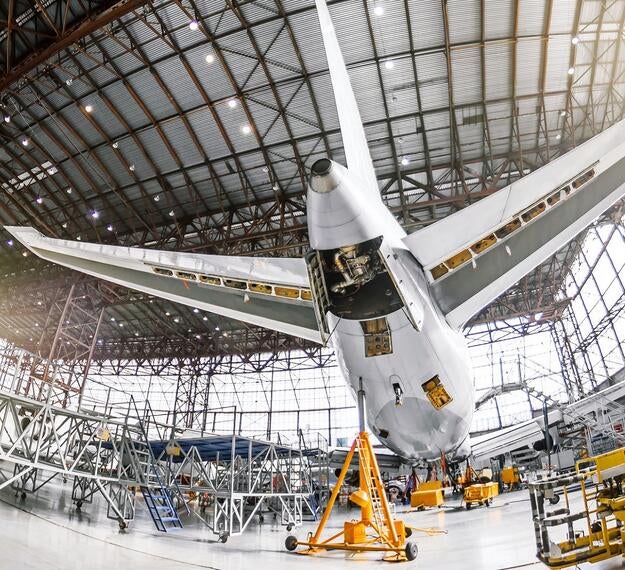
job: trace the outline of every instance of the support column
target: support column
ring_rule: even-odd
[[[97,283],[83,278],[70,286],[68,290],[60,292],[50,303],[47,316],[38,345],[37,355],[32,359],[28,381],[23,385],[23,393],[29,397],[48,400],[51,404],[66,407],[80,404],[84,394],[84,387],[94,355],[98,336],[105,309],[101,300],[101,296],[97,290]]]

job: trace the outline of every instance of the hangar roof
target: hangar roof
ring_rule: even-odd
[[[30,224],[47,235],[108,243],[226,254],[301,255],[307,248],[305,188],[308,167],[322,155],[343,161],[343,147],[313,0],[90,0],[8,0],[0,5],[0,97],[5,120],[0,123],[0,224]],[[384,200],[408,231],[416,230],[507,185],[623,117],[625,87],[622,49],[625,1],[580,0],[464,0],[460,2],[426,0],[328,0],[358,101]],[[180,351],[232,351],[285,348],[296,342],[209,315],[207,321],[186,309],[102,284],[86,283],[93,312],[106,305],[99,356],[145,356]],[[52,315],[77,277],[26,256],[5,232],[0,247],[0,325],[3,335],[34,351],[52,341],[57,324]],[[577,243],[566,248],[476,318],[475,323],[540,312],[557,316],[556,291],[576,252]]]

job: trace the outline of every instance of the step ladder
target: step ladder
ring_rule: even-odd
[[[365,444],[359,436],[358,450],[360,462],[365,473],[364,482],[370,499],[372,519],[379,533],[387,533],[389,530],[387,523],[387,514],[390,513],[390,507],[380,481],[379,475],[371,464],[369,454],[364,450]]]
[[[141,486],[141,490],[146,506],[155,525],[158,531],[163,532],[169,532],[169,531],[182,528],[182,523],[174,506],[171,495],[166,487],[162,486],[153,488],[145,486]]]
[[[190,510],[179,487],[175,481],[171,482],[171,487],[166,486],[167,478],[162,471],[162,467],[157,461],[153,451],[143,422],[138,422],[143,441],[133,441],[130,450],[130,458],[136,471],[137,478],[147,508],[157,530],[161,532],[167,532],[183,527],[179,514],[175,507],[172,492],[173,491],[184,506],[188,515]],[[136,416],[139,417],[139,412],[132,396],[131,402],[135,409]]]

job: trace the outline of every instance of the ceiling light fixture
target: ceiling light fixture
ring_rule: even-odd
[[[568,69],[568,73],[569,75],[573,75],[575,72],[575,68],[573,67],[571,67]]]
[[[378,5],[374,7],[374,13],[376,16],[380,16],[384,15],[384,7],[380,5]]]
[[[241,128],[241,132],[245,135],[247,135],[251,133],[251,127],[248,125],[243,125]]]
[[[112,232],[114,228],[113,227],[110,223],[109,225],[107,225],[106,229],[108,230],[106,231]]]
[[[92,113],[93,111],[93,106],[89,104],[88,103],[85,107],[85,111],[88,113]]]
[[[42,204],[43,202],[43,198],[39,196],[36,199],[36,203],[38,204]]]
[[[14,245],[14,241],[11,239],[10,238],[7,242],[7,244],[10,248],[11,247]]]
[[[119,143],[117,142],[113,142],[112,144],[112,148],[115,149],[117,149],[119,147]]]
[[[196,19],[192,19],[189,24],[189,28],[193,31],[197,31],[199,28],[199,23]]]
[[[401,162],[402,165],[405,166],[409,164],[409,159],[406,157],[402,157]]]
[[[170,218],[171,217],[174,217],[175,215],[175,213],[172,209],[169,213]]]
[[[207,64],[211,64],[214,62],[215,58],[213,54],[211,53],[210,53],[206,55],[205,59],[207,63]]]
[[[579,38],[576,36],[574,36],[571,40],[571,41],[573,45],[577,45],[579,42]]]
[[[393,69],[395,64],[393,60],[386,60],[384,64],[385,68],[389,70]]]
[[[237,100],[235,99],[230,99],[228,102],[228,106],[232,109],[236,108],[237,106]]]
[[[129,165],[129,170],[132,172],[136,171],[135,170],[135,166],[136,165],[133,164]]]
[[[28,146],[30,141],[29,140],[28,138],[23,138],[21,141],[22,146],[26,147]]]
[[[98,212],[94,210],[91,214],[92,219],[97,219],[99,218],[99,214]]]
[[[6,123],[10,123],[11,121],[11,116],[8,114],[4,114],[4,122]]]

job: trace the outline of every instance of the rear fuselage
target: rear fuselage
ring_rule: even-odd
[[[466,342],[462,334],[450,327],[430,297],[427,282],[421,267],[402,242],[405,233],[380,200],[358,190],[358,181],[345,169],[333,163],[329,169],[327,161],[316,176],[314,167],[308,197],[308,222],[312,248],[318,251],[326,272],[327,293],[331,301],[326,317],[331,343],[335,350],[340,368],[354,391],[358,391],[361,381],[366,394],[368,425],[381,442],[402,457],[410,460],[439,458],[441,454],[455,452],[467,438],[474,406],[473,385]]]

